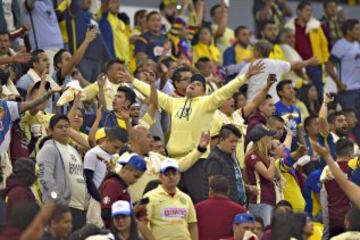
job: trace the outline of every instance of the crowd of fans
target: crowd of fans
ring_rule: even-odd
[[[229,1],[223,0],[208,9],[205,0],[162,0],[158,11],[138,10],[131,21],[118,0],[0,0],[0,158],[1,162],[0,239],[43,240],[88,239],[139,240],[171,239],[212,240],[228,239],[241,240],[281,240],[360,239],[360,126],[360,24],[358,19],[349,19],[336,0],[323,0],[323,17],[316,19],[312,14],[312,4],[308,1],[299,2],[296,11],[292,11],[286,0],[254,0],[253,12],[255,32],[242,25],[233,30],[228,25]],[[337,92],[326,92],[323,85],[328,81],[334,81]],[[211,20],[205,22],[205,15],[209,9]]]

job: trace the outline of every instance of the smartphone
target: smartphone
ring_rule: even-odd
[[[133,207],[134,206],[138,204],[141,205],[145,205],[149,203],[150,201],[148,197],[144,198],[143,197],[140,201],[136,202],[133,203]]]

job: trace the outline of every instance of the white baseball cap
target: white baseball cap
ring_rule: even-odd
[[[128,201],[120,200],[113,203],[111,209],[112,217],[115,217],[119,215],[123,215],[130,216],[131,214],[131,207],[129,202]]]
[[[166,159],[161,163],[160,168],[160,173],[164,173],[167,169],[172,168],[178,171],[179,171],[179,167],[178,163],[174,160],[168,158]]]

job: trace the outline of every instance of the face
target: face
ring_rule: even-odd
[[[72,216],[70,212],[66,212],[68,213],[64,213],[61,219],[57,221],[52,221],[50,225],[51,230],[53,230],[56,235],[56,238],[63,239],[61,238],[66,238],[70,235],[72,228]]]
[[[213,63],[210,61],[208,62],[201,63],[198,69],[200,72],[204,77],[208,77],[212,74],[213,70]]]
[[[298,11],[298,16],[302,21],[307,22],[309,21],[312,15],[312,7],[310,6],[305,6],[303,9]]]
[[[205,91],[204,87],[202,83],[198,81],[193,81],[195,82],[190,83],[187,88],[186,91],[186,95],[191,98],[199,96],[204,95]]]
[[[348,35],[353,39],[359,41],[360,41],[360,24],[356,24],[352,30],[347,32],[349,33],[346,35]]]
[[[291,31],[289,30],[285,32],[282,39],[282,42],[289,45],[293,47],[295,47],[295,44],[296,40],[294,31]]]
[[[143,173],[140,171],[130,166],[126,166],[122,168],[121,173],[122,173],[121,176],[128,186],[129,186],[137,182],[137,180],[141,177]]]
[[[82,111],[79,109],[78,109],[75,111],[74,118],[70,120],[72,120],[72,124],[75,128],[79,130],[82,127],[84,120]]]
[[[54,127],[53,129],[50,129],[50,133],[52,134],[53,139],[63,144],[67,144],[70,138],[70,123],[67,121],[63,119],[62,119],[58,121],[58,122]]]
[[[120,152],[120,150],[124,145],[124,143],[122,141],[118,140],[112,140],[106,139],[103,144],[104,146],[105,144],[106,151],[110,154],[115,154]]]
[[[234,239],[237,240],[242,240],[246,231],[253,231],[254,228],[254,224],[252,223],[244,223],[240,224],[235,224],[233,227],[234,235]]]
[[[263,37],[267,40],[271,42],[275,42],[278,34],[278,29],[276,25],[274,24],[267,24],[263,30]]]
[[[130,116],[133,118],[139,118],[140,116],[140,106],[136,105],[132,105],[130,108]]]
[[[157,152],[163,155],[164,156],[166,156],[166,153],[164,145],[162,142],[163,141],[153,141],[153,146],[152,151]]]
[[[120,2],[119,0],[110,0],[109,3],[109,10],[110,12],[115,14],[119,12]]]
[[[170,168],[165,171],[165,172],[160,174],[160,178],[162,185],[169,189],[173,189],[176,188],[180,180],[181,176],[180,177],[180,172],[174,169]]]
[[[237,98],[236,109],[238,109],[243,108],[246,104],[246,100],[247,102],[246,96],[243,94],[239,94]]]
[[[270,99],[266,99],[259,107],[260,112],[264,114],[266,117],[270,117],[270,116],[274,115],[275,111],[275,106],[274,101],[271,97]]]
[[[329,17],[331,17],[336,16],[337,12],[337,5],[335,1],[333,2],[331,2],[327,4],[325,9],[323,10],[325,10],[325,14]]]
[[[113,218],[113,225],[115,229],[119,232],[123,232],[129,230],[131,226],[131,217],[129,216],[124,215],[120,215]]]
[[[239,140],[239,138],[232,134],[230,134],[227,138],[223,139],[219,139],[219,141],[218,146],[225,152],[230,154],[234,152],[236,149],[237,144]]]
[[[214,12],[214,16],[212,18],[215,23],[220,23],[223,18],[224,14],[224,9],[222,7],[218,7]]]
[[[212,36],[210,30],[206,28],[202,28],[199,34],[199,38],[200,42],[204,43],[205,44],[209,45],[211,44]]]
[[[161,28],[161,18],[159,14],[153,14],[149,19],[147,22],[147,26],[149,30],[150,31],[155,33],[159,33]]]
[[[283,88],[279,93],[281,96],[281,98],[288,100],[293,101],[295,96],[295,91],[293,86],[291,85],[293,84],[286,84]]]
[[[285,147],[279,140],[275,139],[273,139],[271,143],[271,147],[270,151],[272,155],[273,156],[277,158],[285,158],[286,156]]]
[[[61,61],[58,65],[59,68],[61,68],[65,65],[69,63],[71,60],[72,56],[70,52],[63,52],[61,55]]]
[[[253,231],[255,235],[256,234],[257,235],[260,240],[263,232],[262,226],[260,222],[255,222]]]
[[[340,136],[345,136],[347,135],[349,131],[349,127],[347,123],[345,115],[341,115],[336,117],[335,123],[334,125],[336,134],[338,134]]]
[[[8,34],[0,34],[0,55],[7,54],[11,45],[11,44]]]
[[[123,65],[119,63],[114,63],[114,64],[110,66],[106,73],[108,78],[111,82],[116,84],[121,83],[121,73],[125,71],[125,69]]]
[[[235,104],[233,98],[230,98],[226,100],[223,104],[220,109],[220,111],[226,114],[226,115],[230,115],[234,112],[235,108]]]
[[[153,138],[149,130],[143,127],[137,129],[137,142],[141,148],[143,154],[146,154],[153,149]]]
[[[318,101],[318,94],[317,90],[315,86],[311,86],[308,92],[308,97],[310,101]]]
[[[277,208],[276,211],[278,213],[284,213],[284,214],[288,213],[292,213],[294,211],[290,208],[292,207],[286,206],[281,206]]]
[[[176,6],[176,4],[167,4],[169,5],[165,6],[164,10],[166,18],[167,17],[173,17],[175,16],[177,11]]]
[[[39,62],[35,62],[33,66],[34,66],[34,70],[35,69],[39,72],[41,73],[45,71],[48,73],[50,65],[49,59],[47,55],[45,54],[47,53],[41,53],[37,56],[39,57]]]
[[[181,72],[180,75],[180,80],[176,81],[174,81],[176,88],[179,92],[186,92],[187,87],[190,85],[190,81],[192,76],[192,73],[190,72]]]
[[[237,39],[237,42],[241,44],[241,45],[248,46],[250,44],[250,40],[251,34],[249,29],[243,29],[239,31],[237,37],[236,35]]]
[[[284,129],[285,123],[280,121],[276,121],[274,125],[275,126],[269,126],[269,129],[276,131],[276,136],[275,134],[274,138],[279,139],[283,136],[284,132]]]
[[[90,9],[91,8],[92,0],[82,0],[82,6],[81,6],[83,10],[87,10],[86,11]]]
[[[307,132],[309,136],[317,136],[320,132],[320,128],[319,119],[317,118],[315,119],[313,119],[308,126],[304,127],[306,128],[306,132]]]
[[[118,91],[116,94],[112,104],[114,112],[115,111],[117,111],[124,107],[127,108],[129,107],[130,103],[126,98],[126,96],[124,92],[122,92]]]
[[[346,113],[346,121],[348,124],[349,128],[356,128],[357,124],[358,124],[358,120],[356,114],[353,112],[348,112],[350,113]]]

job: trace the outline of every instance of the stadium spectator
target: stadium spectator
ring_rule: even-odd
[[[57,205],[49,220],[47,227],[47,229],[44,233],[44,234],[41,238],[41,240],[51,240],[62,239],[66,239],[70,236],[72,229],[72,216],[70,210],[67,206],[63,205]]]

